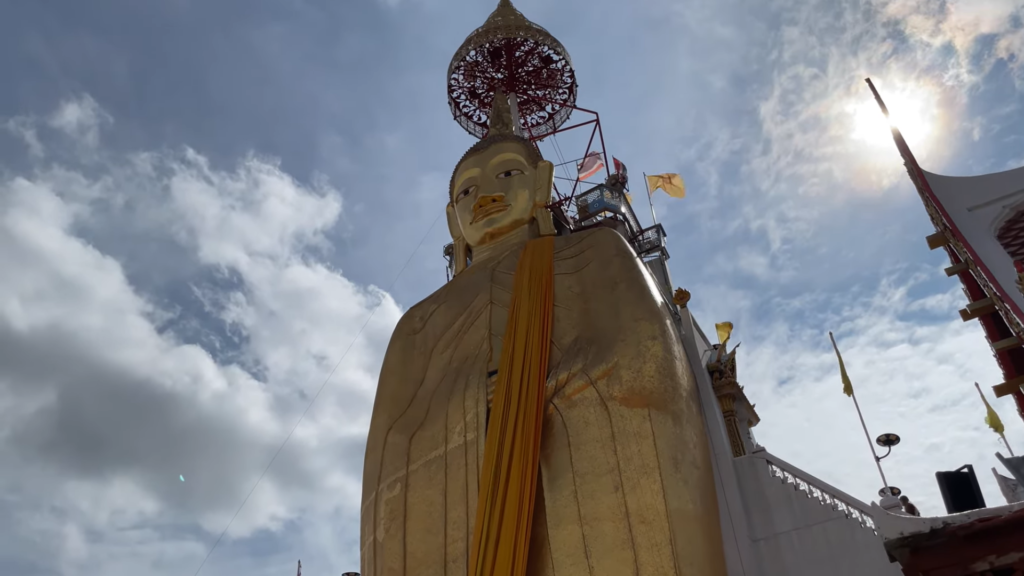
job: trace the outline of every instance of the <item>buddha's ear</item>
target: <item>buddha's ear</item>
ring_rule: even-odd
[[[552,236],[557,234],[553,221],[553,217],[547,206],[551,201],[552,197],[554,170],[554,165],[550,162],[542,160],[536,167],[536,180],[534,217],[537,223],[540,236]]]
[[[454,207],[454,205],[450,202],[446,207],[446,212],[447,222],[450,234],[453,240],[456,240],[462,237],[462,233]]]
[[[446,208],[446,214],[449,231],[452,237],[454,246],[453,255],[455,261],[453,273],[456,275],[465,270],[468,264],[469,249],[461,230],[453,204],[449,203]]]
[[[535,190],[535,199],[538,204],[546,205],[551,202],[553,186],[554,172],[554,166],[550,161],[542,160],[536,166],[536,180],[537,187]]]

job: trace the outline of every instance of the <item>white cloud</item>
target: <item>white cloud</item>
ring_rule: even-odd
[[[913,38],[937,48],[949,44],[955,48],[958,56],[957,61],[951,63],[953,75],[971,82],[978,80],[997,59],[1011,60],[1024,54],[1020,40],[1022,29],[1019,19],[1024,13],[1024,0],[948,0],[944,2],[933,2],[925,0],[872,0],[873,4],[879,8],[884,18],[896,22]],[[970,64],[978,40],[986,36],[996,36],[995,50],[981,58],[981,67]]]
[[[45,155],[45,150],[39,139],[35,124],[30,118],[22,117],[7,119],[3,126],[7,131],[21,139],[28,151],[30,155],[36,158],[40,158]]]
[[[933,2],[922,0],[867,0],[844,3],[779,1],[771,5],[780,24],[763,65],[769,80],[758,93],[759,138],[751,139],[752,149],[745,158],[743,178],[752,192],[738,201],[744,227],[767,240],[769,269],[786,265],[787,247],[809,245],[826,230],[823,224],[833,219],[854,201],[910,189],[903,164],[864,79],[871,76],[900,123],[919,161],[927,168],[940,171],[950,159],[965,152],[955,144],[979,139],[990,117],[969,119],[964,116],[978,83],[1001,57],[1015,67],[1020,62],[1022,0],[1001,0]],[[993,48],[982,52],[982,39],[991,39]]]
[[[380,289],[356,285],[316,259],[327,246],[323,236],[341,214],[341,194],[326,184],[307,186],[296,181],[271,162],[250,156],[231,171],[216,170],[196,151],[113,156],[103,151],[97,127],[110,117],[87,96],[62,104],[50,121],[88,147],[88,174],[52,165],[0,179],[0,268],[7,271],[0,283],[0,467],[6,471],[0,483],[0,515],[24,522],[2,541],[0,555],[26,559],[26,573],[95,574],[178,574],[195,569],[347,346],[356,341],[330,384],[239,515],[207,570],[215,572],[227,562],[243,567],[246,573],[277,574],[279,563],[294,557],[259,563],[223,551],[269,531],[307,552],[307,561],[334,573],[357,566],[356,548],[337,545],[355,539],[363,440],[382,351],[401,310]],[[160,327],[185,313],[180,306],[163,307],[128,281],[137,265],[161,266],[159,262],[120,262],[89,242],[89,230],[123,229],[129,242],[137,229],[166,239],[206,270],[231,277],[235,283],[216,291],[198,281],[194,289],[207,296],[208,312],[193,311],[191,320],[208,329],[222,322],[238,335],[237,363],[222,359]],[[380,308],[361,335],[356,335],[378,304]],[[295,542],[307,535],[317,546]]]
[[[48,117],[48,123],[50,127],[61,132],[86,147],[93,148],[99,144],[101,128],[112,123],[113,119],[88,93],[76,97],[64,100],[54,112]]]

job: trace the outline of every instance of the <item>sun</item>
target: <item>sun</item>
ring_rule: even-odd
[[[884,116],[873,98],[867,98],[846,108],[851,116],[852,127],[851,138],[878,147],[893,146],[890,124],[897,127],[912,150],[925,149],[929,147],[938,121],[938,95],[925,85],[908,85],[886,90],[881,94],[889,111],[889,120]]]

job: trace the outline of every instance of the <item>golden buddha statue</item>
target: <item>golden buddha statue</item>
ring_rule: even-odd
[[[545,237],[549,251],[551,291],[549,346],[545,346],[546,377],[542,378],[536,485],[529,495],[532,521],[526,522],[528,556],[518,573],[533,576],[634,575],[725,575],[725,565],[709,446],[694,376],[655,281],[622,236],[606,227],[555,237],[548,205],[554,170],[531,142],[513,134],[505,97],[497,94],[488,135],[465,154],[452,175],[447,215],[456,253],[456,276],[401,317],[392,337],[381,372],[366,448],[361,515],[361,567],[363,576],[464,576],[488,572],[474,567],[474,524],[486,515],[480,506],[486,456],[497,430],[491,403],[501,371],[513,366],[503,355],[525,246]]]

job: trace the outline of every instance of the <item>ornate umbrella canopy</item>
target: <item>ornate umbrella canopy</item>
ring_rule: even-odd
[[[485,137],[495,91],[500,89],[507,94],[516,94],[522,127],[532,139],[540,138],[554,131],[568,120],[576,100],[577,84],[569,55],[561,43],[543,28],[527,19],[507,0],[500,0],[497,7],[482,25],[471,33],[455,53],[448,70],[448,97],[453,117],[468,132],[479,139]]]

